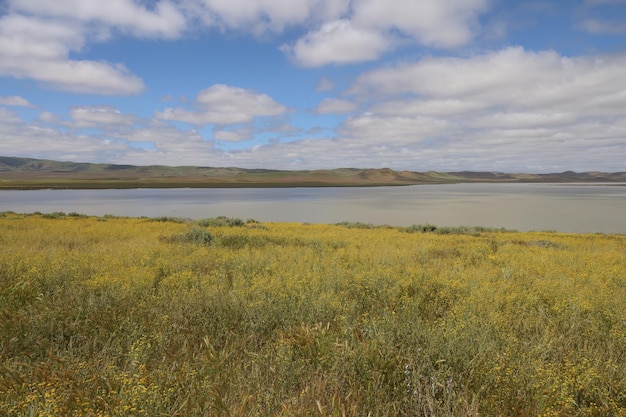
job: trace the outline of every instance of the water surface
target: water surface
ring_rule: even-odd
[[[626,187],[617,185],[561,184],[446,184],[391,187],[220,189],[165,189],[0,191],[0,211],[13,211],[21,213],[62,211],[95,215],[146,216],[150,217],[171,216],[198,219],[222,215],[262,221],[276,221],[326,223],[346,221],[396,225],[430,223],[440,226],[476,225],[521,230],[553,230],[567,232],[579,232],[626,233]]]

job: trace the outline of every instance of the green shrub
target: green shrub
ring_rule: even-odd
[[[372,224],[368,223],[356,222],[349,222],[346,221],[342,222],[336,223],[337,226],[342,226],[348,228],[368,229],[372,229],[376,227]]]
[[[159,216],[161,217],[152,218],[151,221],[158,222],[164,222],[181,223],[185,223],[189,221],[186,219],[176,217],[166,216]]]
[[[437,230],[437,226],[430,224],[415,224],[402,229],[400,230],[409,233],[414,233],[418,232],[420,233],[433,232]]]
[[[502,232],[513,232],[513,230],[509,230],[502,228],[494,228],[479,226],[444,226],[440,227],[430,224],[415,224],[410,226],[398,229],[401,231],[409,233],[433,233],[443,235],[468,235],[477,236],[481,233]]]
[[[209,218],[203,219],[198,221],[197,224],[202,227],[210,227],[208,226],[220,227],[227,226],[231,227],[238,226],[243,226],[247,223],[241,219],[237,218],[231,218],[224,216],[220,216],[213,218]]]
[[[166,240],[170,242],[181,243],[188,243],[200,245],[210,245],[213,240],[213,236],[208,230],[200,228],[194,227],[189,230],[185,233],[172,236]]]
[[[88,217],[87,215],[76,212],[71,212],[66,215],[69,217],[84,218]]]
[[[50,219],[55,219],[62,218],[66,217],[66,214],[64,212],[58,211],[59,212],[47,213],[43,214],[42,217]]]

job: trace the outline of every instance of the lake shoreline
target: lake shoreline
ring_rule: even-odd
[[[252,218],[265,222],[290,222],[332,224],[345,221],[400,226],[409,226],[415,224],[432,224],[440,226],[478,225],[486,227],[511,229],[523,231],[546,230],[573,233],[626,233],[623,214],[626,210],[625,187],[574,184],[466,183],[462,184],[432,184],[428,186],[400,187],[396,186],[378,187],[240,188],[193,188],[161,189],[151,188],[129,189],[82,189],[0,190],[0,211],[29,212],[75,212],[101,216],[106,215],[137,217],[173,217],[199,219],[225,215],[245,219]]]
[[[626,182],[607,182],[589,181],[585,182],[575,181],[570,182],[564,181],[526,181],[514,180],[473,181],[469,180],[461,181],[435,181],[410,183],[406,182],[356,183],[328,182],[186,182],[156,182],[100,180],[60,181],[31,182],[6,180],[0,179],[0,191],[35,190],[113,190],[136,189],[251,189],[294,188],[366,188],[389,187],[403,187],[421,185],[489,184],[533,184],[587,186],[626,186]]]

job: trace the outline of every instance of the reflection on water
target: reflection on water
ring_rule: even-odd
[[[568,232],[626,233],[626,187],[613,185],[549,184],[449,184],[394,187],[242,189],[168,189],[0,191],[0,211],[13,211],[22,213],[63,211],[98,215],[111,214],[125,216],[172,216],[198,219],[223,215],[231,217],[252,218],[262,221],[278,221],[322,223],[334,223],[342,221],[357,221],[378,224],[404,225],[430,223],[442,226],[475,225],[523,230],[554,230]]]

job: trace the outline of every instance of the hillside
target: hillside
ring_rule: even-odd
[[[158,165],[144,166],[65,162],[27,158],[0,157],[0,189],[81,188],[165,188],[188,187],[287,187],[306,186],[310,187],[331,186],[381,186],[472,182],[626,182],[626,173],[613,173],[593,172],[577,173],[569,171],[561,173],[537,174],[529,174],[490,172],[435,172],[395,171],[387,168],[373,169],[344,168],[328,170],[304,170],[292,171],[227,167],[173,166]]]

